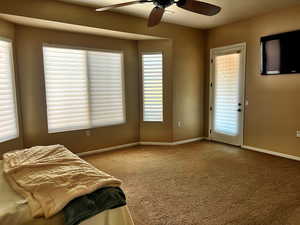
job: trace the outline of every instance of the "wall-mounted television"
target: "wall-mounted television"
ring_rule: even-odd
[[[262,56],[261,75],[272,75],[287,74],[291,74],[300,73],[300,30],[296,31],[284,33],[263,37],[261,39],[261,50]]]

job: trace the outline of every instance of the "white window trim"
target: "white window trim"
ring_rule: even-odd
[[[57,44],[43,43],[42,46],[42,52],[44,47],[61,48],[69,49],[74,50],[95,51],[105,52],[110,53],[117,53],[121,54],[121,69],[122,91],[122,99],[123,105],[124,121],[122,122],[118,122],[100,126],[92,126],[90,123],[90,126],[85,128],[75,128],[66,130],[62,129],[55,129],[50,132],[49,130],[48,123],[48,115],[46,115],[47,127],[48,133],[52,134],[59,133],[87,130],[101,128],[116,126],[123,125],[127,123],[127,110],[126,103],[125,78],[125,74],[124,51],[120,50],[112,50],[97,48],[82,47],[80,46],[67,45]],[[48,109],[47,103],[46,90],[44,65],[43,64],[44,93],[45,93],[44,98],[45,105]],[[88,100],[90,105],[90,94]],[[88,86],[88,91],[90,88],[88,84]],[[87,78],[89,81],[89,76]]]
[[[143,51],[141,52],[140,53],[140,61],[142,74],[141,78],[142,76],[142,122],[145,123],[158,123],[160,124],[165,122],[165,113],[164,108],[165,110],[164,89],[164,77],[165,65],[164,67],[165,59],[165,55],[163,51]],[[145,121],[144,118],[144,76],[143,59],[143,55],[146,54],[150,54],[148,55],[155,54],[162,54],[162,67],[163,65],[162,72],[162,98],[163,102],[162,107],[162,111],[163,117],[162,121]]]
[[[62,48],[74,50],[78,50],[93,51],[98,51],[110,53],[119,53],[123,55],[124,55],[124,51],[122,50],[114,50],[108,49],[96,48],[86,47],[71,45],[56,44],[46,43],[46,42],[42,44],[42,47],[47,47],[58,48]]]
[[[19,138],[20,134],[19,125],[19,119],[18,108],[18,104],[16,90],[16,79],[14,63],[13,43],[13,40],[11,39],[0,36],[0,40],[3,41],[7,42],[9,43],[11,47],[10,50],[11,66],[11,70],[12,74],[11,74],[13,93],[13,97],[15,108],[15,112],[16,130],[16,135],[11,136],[3,139],[0,139],[0,143],[1,143],[15,139]]]

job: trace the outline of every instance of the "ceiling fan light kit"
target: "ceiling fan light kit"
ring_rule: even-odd
[[[172,0],[138,0],[134,1],[123,3],[107,6],[96,9],[96,11],[101,12],[99,11],[104,11],[130,5],[146,3],[153,3],[155,6],[152,10],[149,17],[148,22],[148,27],[152,27],[158,25],[160,22],[162,18],[166,8],[174,4],[183,9],[199,14],[209,16],[213,16],[217,14],[221,11],[221,7],[217,6],[207,3],[194,0],[180,0],[176,1]]]

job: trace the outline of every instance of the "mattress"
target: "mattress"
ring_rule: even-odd
[[[3,175],[3,168],[2,161],[0,161],[0,224],[19,225],[64,225],[64,218],[62,213],[58,213],[58,214],[48,219],[40,218],[32,218],[29,208],[25,200],[14,191],[10,187],[6,181]],[[127,206],[123,206],[115,209],[105,211],[89,219],[82,222],[81,225],[134,225],[134,224]]]

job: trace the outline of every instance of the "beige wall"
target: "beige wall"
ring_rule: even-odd
[[[204,74],[204,51],[205,49],[204,36],[201,31],[197,36],[191,36],[187,38],[183,35],[178,36],[174,45],[173,54],[173,72],[174,70],[173,84],[173,140],[176,141],[192,138],[203,137],[203,126],[204,122],[203,113],[205,108],[204,105],[204,76],[201,74]],[[181,121],[182,126],[178,127],[177,121]]]
[[[17,46],[17,53],[19,65],[19,75],[21,87],[23,121],[24,127],[24,145],[27,147],[38,145],[46,145],[59,143],[65,145],[74,152],[80,152],[98,149],[103,147],[135,142],[139,140],[139,95],[138,70],[137,42],[135,41],[107,38],[96,36],[33,28],[22,26],[16,26]],[[84,130],[49,134],[47,128],[47,118],[44,81],[43,62],[42,47],[43,43],[73,46],[79,46],[89,48],[115,50],[120,50],[124,52],[125,76],[126,106],[126,114],[127,120],[126,124],[99,128],[90,129],[92,135],[87,137]]]
[[[14,40],[15,36],[15,25],[6,21],[0,19],[0,33],[1,37],[6,38],[13,40]]]
[[[0,142],[0,155],[2,155],[1,153],[3,153],[8,150],[17,149],[23,148],[22,147],[23,145],[22,128],[21,109],[20,111],[21,106],[20,103],[18,108],[19,120],[19,134],[20,132],[19,138],[8,141],[1,143]],[[15,46],[15,25],[2,20],[0,20],[0,37],[12,40],[13,42],[13,46]],[[17,98],[18,102],[20,102],[18,84],[18,78],[16,75]],[[17,66],[15,69],[17,75]],[[16,64],[16,58],[15,61],[15,66]]]
[[[173,67],[172,78],[172,83],[167,84],[173,88],[172,106],[166,106],[171,108],[165,109],[168,111],[173,111],[173,117],[171,112],[166,120],[172,120],[174,125],[179,121],[183,121],[183,127],[171,126],[168,127],[169,131],[166,133],[172,133],[172,140],[179,140],[203,136],[203,101],[204,97],[203,90],[204,69],[203,62],[203,57],[204,43],[203,39],[204,35],[202,31],[195,29],[171,24],[163,23],[156,27],[152,28],[147,28],[147,21],[144,19],[116,13],[107,12],[97,13],[93,9],[50,0],[23,0],[21,5],[18,0],[3,0],[0,5],[0,13],[5,13],[55,21],[98,28],[141,34],[157,36],[172,40]],[[154,137],[158,131],[162,133],[166,131],[151,129],[146,136],[150,137]],[[167,139],[160,141],[169,141],[169,134]]]
[[[208,69],[209,64],[209,49],[222,46],[243,42],[247,43],[246,87],[246,99],[250,102],[246,108],[245,113],[244,144],[255,147],[293,155],[300,156],[300,138],[296,138],[296,129],[300,130],[300,75],[260,76],[260,37],[267,35],[294,30],[300,29],[300,6],[287,9],[281,10],[251,19],[210,30],[207,34],[207,39],[206,64]],[[205,129],[207,135],[208,115],[207,110],[205,110],[206,114],[205,120],[206,124]],[[208,109],[207,100],[208,102],[208,87],[206,92],[206,109]],[[206,76],[208,81],[208,70]],[[206,82],[206,88],[208,86],[208,82]]]

